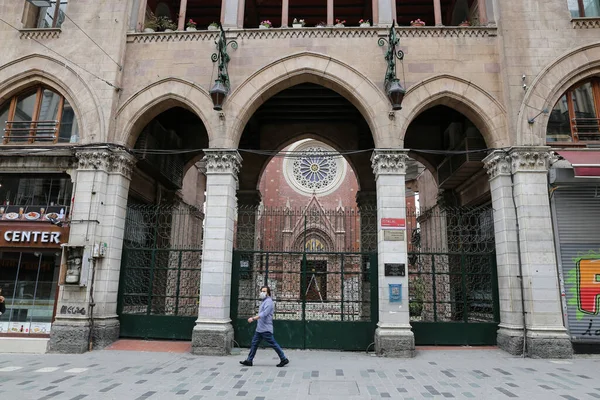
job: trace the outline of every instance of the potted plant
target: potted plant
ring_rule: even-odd
[[[157,18],[158,23],[158,27],[160,31],[168,32],[172,32],[173,30],[177,29],[177,25],[171,21],[168,17],[164,16],[161,16]]]
[[[144,24],[144,28],[143,32],[149,33],[157,31],[159,29],[157,17],[152,13],[150,13],[150,14],[146,19]]]
[[[323,28],[327,26],[326,22],[322,21],[321,21],[317,23],[316,26],[318,28]]]
[[[263,20],[259,25],[259,29],[268,29],[272,27],[272,23],[268,20]]]
[[[213,23],[209,24],[208,29],[209,30],[218,30],[219,26],[217,22],[211,22]]]
[[[467,27],[471,26],[471,25],[470,21],[466,20],[463,21],[458,25],[462,27]]]
[[[292,23],[292,27],[295,28],[300,28],[305,26],[305,20],[303,19],[297,20],[295,17]]]
[[[197,30],[196,25],[197,25],[196,22],[191,19],[189,19],[189,20],[186,24],[186,31],[195,31]]]
[[[365,19],[360,19],[359,22],[359,26],[362,27],[370,27],[371,25],[369,20]]]
[[[334,26],[337,27],[344,27],[346,22],[346,20],[335,19],[335,23]]]
[[[415,20],[410,22],[411,26],[417,27],[421,27],[426,25],[426,23],[418,18],[418,19]]]

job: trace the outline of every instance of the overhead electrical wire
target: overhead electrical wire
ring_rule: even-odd
[[[63,55],[52,49],[41,42],[34,38],[29,37],[28,40],[32,40],[39,44],[51,52],[57,55],[65,60],[71,64],[76,66],[89,74],[95,78],[103,82],[119,91],[123,89],[119,87],[102,78],[71,60]],[[4,20],[5,19],[0,18],[0,20],[18,32],[22,32],[20,30],[11,24]],[[68,67],[67,63],[63,62],[64,68]]]

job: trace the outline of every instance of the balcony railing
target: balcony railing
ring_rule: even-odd
[[[600,140],[600,118],[573,118],[573,133],[575,141],[596,141]]]
[[[38,121],[6,121],[3,138],[4,143],[17,143],[50,142],[57,142],[58,134],[59,121],[53,120],[42,120]]]

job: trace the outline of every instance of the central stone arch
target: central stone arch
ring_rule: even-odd
[[[224,109],[228,126],[226,137],[215,140],[214,147],[229,148],[236,148],[246,124],[255,111],[268,99],[275,94],[290,87],[303,83],[315,83],[333,90],[347,99],[358,109],[367,122],[372,133],[376,147],[395,147],[399,144],[390,134],[388,113],[391,109],[388,101],[383,92],[369,79],[350,66],[340,61],[324,55],[310,52],[302,52],[281,59],[259,70],[234,90],[226,101]]]

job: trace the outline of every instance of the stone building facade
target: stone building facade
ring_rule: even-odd
[[[368,201],[376,206],[378,218],[406,218],[406,167],[409,156],[423,164],[433,178],[427,181],[451,194],[456,205],[492,203],[499,304],[498,346],[513,354],[526,351],[536,357],[569,357],[573,351],[564,320],[547,178],[557,150],[593,144],[599,137],[578,135],[576,118],[590,118],[586,133],[597,131],[599,114],[567,118],[567,140],[547,141],[553,110],[565,92],[588,81],[597,86],[600,58],[598,3],[564,0],[511,2],[495,0],[423,1],[424,17],[398,0],[366,1],[363,11],[345,14],[330,0],[324,9],[306,16],[308,27],[287,27],[300,11],[284,0],[279,20],[241,1],[225,0],[203,10],[200,2],[189,0],[156,2],[150,0],[62,1],[58,11],[54,0],[47,9],[32,1],[0,1],[0,114],[5,131],[0,153],[0,179],[7,180],[19,174],[58,174],[71,180],[71,203],[64,206],[69,232],[64,248],[82,249],[80,270],[63,255],[53,283],[57,286],[50,335],[39,338],[53,352],[82,352],[107,345],[122,335],[123,259],[129,204],[176,203],[202,212],[204,229],[202,245],[180,244],[174,251],[202,250],[198,307],[190,329],[194,354],[225,354],[230,350],[234,333],[231,322],[232,262],[238,205],[258,203],[259,178],[270,157],[266,152],[279,151],[300,138],[318,139],[344,154],[356,175],[359,202]],[[408,276],[385,276],[385,263],[408,263],[407,242],[385,240],[383,226],[377,225],[379,315],[373,341],[379,355],[413,356],[415,343],[407,307],[398,309],[388,298],[388,284],[410,285]],[[393,21],[400,20],[395,31],[405,58],[396,65],[398,80],[406,89],[401,110],[392,110],[384,87],[386,46],[377,45],[380,38],[387,39]],[[237,42],[237,48],[227,47],[229,89],[221,111],[215,111],[210,92],[219,73],[211,58],[221,31],[207,30],[210,19],[222,23],[227,40]],[[451,151],[468,155],[468,172],[444,169]],[[174,31],[145,32],[153,15],[172,19]],[[18,207],[15,212],[26,230],[44,229],[40,221],[28,221]],[[273,19],[277,26],[259,30],[260,16]],[[426,19],[427,26],[411,26],[405,15]],[[198,19],[197,30],[184,30],[191,17]],[[358,26],[358,17],[370,20],[372,26]],[[152,301],[139,300],[151,313]],[[347,26],[336,25],[336,19],[348,19]],[[2,234],[12,228],[2,219]],[[480,158],[469,158],[481,149],[486,151]],[[408,290],[402,291],[402,302],[408,303]],[[32,213],[45,214],[38,203]],[[11,198],[4,206],[19,206]],[[51,215],[43,226],[55,224]],[[314,27],[322,17],[325,27]]]

